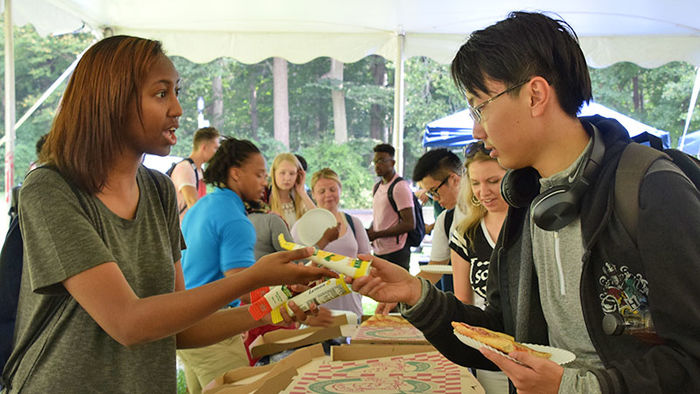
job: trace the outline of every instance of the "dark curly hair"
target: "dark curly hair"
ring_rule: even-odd
[[[220,146],[213,157],[209,161],[206,169],[203,175],[203,179],[205,183],[224,188],[227,187],[228,174],[231,167],[241,167],[246,160],[253,154],[261,152],[250,140],[241,140],[231,137],[223,137],[220,143]]]

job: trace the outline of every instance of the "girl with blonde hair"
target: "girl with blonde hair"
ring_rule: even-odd
[[[453,267],[453,280],[455,296],[466,304],[475,304],[483,307],[486,296],[486,284],[490,256],[507,213],[508,206],[500,195],[500,184],[506,170],[500,166],[497,160],[490,157],[482,142],[474,142],[465,148],[465,173],[461,181],[458,204],[465,216],[452,233],[450,238],[451,260]]]
[[[298,219],[307,211],[316,207],[311,199],[306,192],[305,187],[306,174],[301,164],[295,155],[291,153],[281,153],[276,156],[273,161],[270,173],[271,177],[271,187],[269,199],[270,210],[279,215],[285,220],[290,229]]]

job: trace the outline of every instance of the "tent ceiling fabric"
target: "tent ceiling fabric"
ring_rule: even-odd
[[[307,62],[317,57],[328,56],[350,63],[373,53],[394,60],[397,52],[397,33],[404,32],[406,36],[405,56],[428,56],[441,63],[449,63],[470,32],[487,26],[503,18],[512,10],[544,10],[556,12],[569,22],[578,34],[589,64],[595,67],[603,67],[619,61],[631,61],[645,67],[655,67],[674,60],[683,60],[700,67],[700,23],[697,0],[660,1],[656,0],[598,0],[480,1],[454,0],[357,0],[351,1],[329,0],[199,0],[14,0],[15,18],[18,24],[32,23],[41,34],[73,31],[84,24],[99,30],[109,26],[115,34],[131,34],[161,40],[169,54],[183,56],[195,62],[207,62],[224,55],[250,64],[275,55],[296,63]]]

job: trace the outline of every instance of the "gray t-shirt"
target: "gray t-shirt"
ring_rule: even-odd
[[[292,239],[286,223],[280,216],[274,213],[264,213],[254,212],[247,215],[255,229],[256,235],[256,242],[254,248],[254,256],[256,261],[265,255],[284,250],[279,243],[278,237],[281,232],[287,241]]]
[[[136,214],[134,220],[125,220],[114,214],[95,197],[80,192],[80,198],[87,208],[86,212],[67,183],[57,172],[47,169],[36,170],[29,174],[21,190],[20,201],[20,224],[24,242],[24,263],[15,336],[15,351],[8,362],[8,366],[19,363],[11,383],[13,392],[33,393],[62,392],[72,393],[121,392],[128,393],[163,392],[172,393],[176,391],[175,336],[126,348],[110,337],[68,293],[62,284],[65,279],[106,262],[116,262],[137,296],[146,297],[174,291],[174,263],[180,259],[181,238],[174,189],[171,182],[162,174],[156,174],[163,196],[162,204],[153,179],[142,166],[136,175],[140,193]],[[55,314],[51,312],[57,304],[61,306]],[[25,354],[21,355],[21,349],[28,347]]]
[[[552,346],[566,349],[576,354],[576,360],[565,367],[560,387],[559,393],[600,393],[600,386],[596,377],[589,369],[600,369],[605,368],[594,347],[587,331],[580,298],[580,285],[582,270],[582,258],[584,250],[580,218],[576,219],[558,231],[546,231],[536,226],[531,219],[531,227],[533,256],[538,278],[540,298],[543,312],[547,323],[550,342]],[[589,156],[592,145],[592,139],[578,158],[566,169],[548,178],[540,179],[542,192],[554,187],[568,184],[568,179]]]

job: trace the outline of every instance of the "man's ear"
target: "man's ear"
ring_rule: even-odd
[[[240,174],[239,170],[241,170],[237,167],[230,167],[229,170],[229,177],[235,182],[237,182],[239,179]]]
[[[530,97],[530,107],[531,115],[534,117],[542,116],[544,113],[546,108],[550,103],[553,94],[555,93],[553,87],[543,77],[537,76],[531,79],[526,85]]]
[[[451,174],[450,172],[450,178],[449,182],[453,185],[457,187],[459,187],[459,186],[461,182],[461,177],[456,174],[457,173],[452,172]]]

